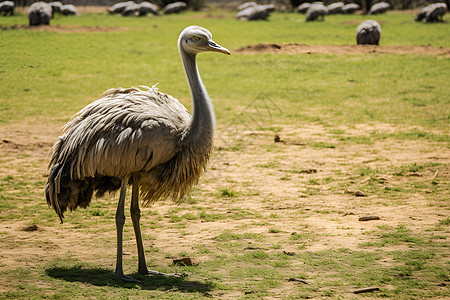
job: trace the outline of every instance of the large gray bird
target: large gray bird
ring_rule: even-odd
[[[356,34],[357,32],[356,38],[358,46],[359,45],[379,45],[379,43],[381,35],[381,27],[379,23],[373,20],[367,20],[363,22],[357,27]]]
[[[371,6],[368,12],[369,15],[381,14],[386,12],[390,7],[390,4],[386,2],[378,2],[380,3],[376,3]]]
[[[443,20],[443,16],[447,11],[447,5],[444,3],[434,3],[422,8],[415,19],[415,21],[432,22],[444,21]]]
[[[40,1],[34,3],[30,5],[27,12],[30,26],[48,25],[50,24],[50,20],[52,17],[52,10],[51,6],[47,3]]]
[[[61,7],[61,13],[66,16],[71,15],[78,15],[78,11],[75,5],[71,4],[66,4]]]
[[[324,20],[324,16],[328,14],[328,10],[327,7],[322,4],[318,2],[316,3],[312,3],[310,7],[307,9],[306,14],[306,22],[311,21],[318,20],[319,18],[323,21]]]
[[[342,13],[342,9],[344,6],[344,2],[336,2],[326,6],[329,14],[338,14]]]
[[[5,17],[7,14],[14,15],[14,13],[15,3],[12,1],[2,1],[4,2],[0,2],[0,13],[3,12]]]
[[[170,275],[147,269],[140,229],[139,191],[144,200],[144,205],[168,198],[180,203],[193,186],[197,182],[205,168],[212,149],[215,120],[212,104],[199,75],[196,62],[196,54],[208,51],[230,54],[229,50],[215,43],[210,32],[204,28],[197,26],[189,26],[182,31],[178,40],[178,47],[192,94],[193,112],[192,117],[183,105],[173,97],[158,91],[155,87],[142,90],[136,88],[122,89],[110,89],[100,98],[79,111],[63,128],[64,132],[52,148],[53,152],[50,164],[51,169],[45,191],[48,205],[54,208],[62,223],[64,211],[88,206],[95,191],[98,197],[106,192],[121,189],[116,215],[117,243],[117,259],[115,277],[126,282],[138,282],[136,280],[124,275],[122,265],[122,237],[125,220],[124,205],[127,186],[132,184],[131,217],[135,232],[138,251],[138,272],[142,274]]]
[[[343,14],[352,14],[361,8],[358,4],[354,3],[348,3],[343,6],[341,11],[342,11]]]
[[[301,4],[296,7],[295,10],[298,13],[306,13],[307,9],[311,6],[311,3],[307,2],[305,2]]]
[[[188,6],[185,2],[179,1],[177,2],[171,3],[165,6],[163,11],[165,15],[166,14],[170,14],[179,13],[183,11],[187,10]]]
[[[113,5],[109,8],[108,7],[108,12],[111,14],[122,13],[122,12],[127,6],[131,4],[135,4],[135,2],[133,1],[128,1],[124,2],[120,2]]]
[[[276,8],[272,5],[258,5],[254,6],[251,6],[239,11],[236,15],[236,19],[244,21],[261,20],[266,20],[275,9]]]

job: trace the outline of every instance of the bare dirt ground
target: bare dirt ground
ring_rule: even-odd
[[[236,52],[246,54],[276,53],[277,54],[331,54],[335,55],[354,54],[417,54],[436,55],[444,57],[450,57],[450,48],[444,47],[422,46],[386,46],[364,45],[343,45],[329,46],[297,44],[259,44],[255,45],[251,45],[235,50]]]
[[[358,172],[354,169],[360,166],[381,169],[415,163],[424,164],[432,162],[446,164],[450,163],[450,148],[437,147],[433,142],[401,140],[379,141],[371,145],[351,144],[334,148],[315,148],[310,145],[319,142],[337,142],[336,137],[329,133],[329,129],[316,125],[298,127],[294,126],[280,125],[280,141],[275,142],[273,132],[250,130],[237,132],[236,138],[244,140],[244,146],[238,151],[219,150],[230,146],[228,141],[220,138],[220,127],[216,144],[216,149],[210,164],[210,168],[201,182],[196,197],[201,205],[213,208],[216,213],[225,213],[238,210],[261,214],[265,220],[272,214],[280,217],[270,220],[270,227],[283,229],[281,233],[273,236],[269,244],[284,243],[293,232],[313,232],[321,234],[307,243],[305,250],[312,251],[343,248],[358,249],[359,245],[372,239],[367,233],[382,225],[395,227],[405,223],[417,235],[434,226],[445,217],[446,212],[436,205],[430,205],[430,199],[422,194],[411,194],[407,199],[391,202],[388,198],[367,194],[363,197],[356,197],[355,191],[370,180],[369,176],[359,178],[345,191],[336,191],[332,183],[323,183],[316,187],[316,195],[308,195],[308,181],[331,177],[348,178]],[[39,226],[36,231],[23,231],[34,221],[30,218],[13,222],[0,221],[0,231],[9,238],[0,241],[1,270],[24,264],[41,264],[50,262],[56,257],[72,256],[82,261],[93,261],[113,271],[115,248],[115,234],[113,220],[104,229],[97,228],[98,233],[88,233],[74,230],[70,220],[70,213],[66,213],[66,223],[59,225],[55,213],[55,227]],[[267,226],[256,226],[253,219],[232,220],[228,219],[209,222],[194,220],[187,223],[182,233],[165,218],[163,227],[152,229],[147,226],[152,219],[147,210],[157,211],[163,216],[176,206],[170,203],[158,203],[148,209],[144,208],[142,221],[143,235],[150,235],[154,238],[143,242],[146,248],[153,246],[163,250],[151,255],[157,265],[171,264],[162,253],[190,252],[197,244],[214,245],[215,237],[226,230],[237,232],[267,233]],[[43,125],[15,124],[0,126],[0,149],[3,159],[0,169],[1,176],[28,176],[46,181],[47,152],[58,136],[56,125]],[[408,174],[400,179],[390,174],[376,175],[384,182],[386,187],[399,186],[412,180],[419,182],[430,182],[436,178],[437,168]],[[341,128],[349,136],[366,135],[371,132],[389,133],[404,130],[408,128],[386,124],[362,125],[351,128]],[[272,296],[295,295],[296,286],[287,282],[282,288],[271,291]],[[136,255],[131,229],[125,232],[125,252]],[[217,197],[218,190],[225,187],[236,191],[242,195],[231,199]],[[117,197],[111,197],[103,201],[105,210],[115,211]],[[439,166],[438,178],[447,183],[450,176],[449,168]],[[0,277],[0,292],[9,290],[11,286],[5,278]],[[358,218],[371,215],[379,216],[380,220],[361,222]],[[284,245],[283,251],[298,251],[295,245]],[[222,294],[223,299],[243,296],[243,294]],[[38,200],[45,203],[43,187]],[[267,168],[261,166],[272,162],[276,167]],[[203,256],[194,257],[195,262],[202,262]],[[190,204],[181,204],[182,209]]]
[[[108,32],[113,32],[127,30],[129,28],[121,27],[94,26],[65,25],[43,25],[39,26],[17,25],[0,25],[0,30],[11,30],[26,29],[38,31],[45,31],[61,33],[85,33]]]

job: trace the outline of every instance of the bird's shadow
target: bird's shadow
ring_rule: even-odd
[[[120,282],[115,280],[113,271],[101,268],[96,268],[79,266],[65,267],[52,266],[45,270],[47,275],[53,278],[64,280],[68,282],[78,282],[91,284],[97,286],[108,286],[112,287],[147,290],[178,290],[184,292],[191,292],[200,293],[206,296],[210,296],[209,292],[212,290],[213,284],[211,283],[204,283],[197,281],[192,281],[177,277],[153,276],[144,276],[138,273],[130,274],[133,278],[144,281],[142,284]]]

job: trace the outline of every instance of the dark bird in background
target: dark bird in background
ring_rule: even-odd
[[[443,21],[443,17],[447,12],[447,5],[444,3],[436,3],[428,5],[422,8],[415,19],[415,21],[419,22],[420,21],[427,23],[434,22],[441,22]]]
[[[50,24],[50,20],[53,16],[52,12],[52,8],[48,3],[42,2],[34,2],[28,9],[27,13],[29,21],[29,25],[31,26],[48,25]]]
[[[381,35],[381,27],[379,23],[373,20],[367,20],[363,22],[357,27],[356,34],[357,45],[379,45],[379,43]]]
[[[306,12],[306,22],[311,21],[319,20],[319,19],[323,21],[324,20],[324,16],[328,14],[328,10],[327,7],[322,4],[318,2],[316,3],[312,3],[309,7]]]
[[[0,2],[0,14],[2,11],[4,16],[6,16],[8,14],[12,16],[14,13],[15,3],[12,1],[2,1],[4,2]]]
[[[370,14],[372,15],[385,13],[390,7],[390,4],[386,2],[379,2],[374,4],[370,7],[370,8],[368,12],[369,16]]]

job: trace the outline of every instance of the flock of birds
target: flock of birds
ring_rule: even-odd
[[[305,2],[299,5],[295,9],[296,12],[305,14],[305,21],[307,22],[319,20],[323,21],[326,15],[333,14],[352,14],[362,9],[358,3],[345,3],[341,1],[334,2],[325,6],[324,2],[317,1],[315,2]],[[238,12],[235,17],[239,20],[247,21],[260,20],[267,20],[271,12],[275,11],[275,5],[261,5],[254,2],[245,2],[238,7]],[[357,27],[356,34],[356,38],[357,44],[379,45],[381,34],[381,26],[377,21],[371,20],[366,20]],[[447,7],[445,3],[434,3],[422,8],[415,20],[425,22],[438,22],[443,20],[443,16],[447,11]],[[367,15],[375,15],[384,13],[390,9],[390,4],[382,1],[373,4],[367,11]]]
[[[305,2],[296,8],[297,12],[306,14],[306,22],[320,20],[324,21],[325,15],[332,14],[352,14],[361,9],[360,5],[353,3],[344,4],[344,2],[335,2],[325,6],[323,2],[312,2],[314,3]],[[381,37],[381,26],[377,21],[371,20],[366,20],[359,25],[356,30],[356,40],[358,45],[378,45]],[[390,4],[386,2],[379,2],[372,5],[368,11],[368,15],[373,15],[385,13],[390,8]]]
[[[144,16],[148,14],[158,15],[161,8],[163,14],[170,14],[179,13],[188,9],[187,3],[180,1],[168,4],[162,8],[155,4],[147,1],[142,2],[138,4],[133,1],[118,2],[107,9],[110,14],[120,14],[124,16]]]
[[[32,4],[29,8],[27,12],[30,26],[48,25],[50,24],[50,20],[54,15],[56,13],[60,13],[67,16],[70,15],[77,15],[78,13],[77,8],[72,4],[67,4],[63,5],[62,3],[58,1],[46,3],[46,2],[39,1]]]
[[[322,1],[310,2],[304,2],[293,9],[298,13],[304,13],[306,16],[306,21],[324,20],[325,15],[334,14],[352,14],[361,10],[361,6],[356,3],[346,3],[339,1],[326,5]],[[273,4],[267,5],[261,5],[254,2],[245,2],[238,7],[237,19],[245,21],[258,20],[267,20],[271,12],[275,11],[275,7]],[[433,22],[442,21],[442,17],[447,11],[447,7],[445,3],[434,3],[422,8],[415,20],[425,22]],[[390,9],[390,4],[386,2],[377,2],[370,7],[367,12],[368,15],[375,15],[384,13]]]
[[[296,7],[294,10],[299,13],[306,13],[306,21],[323,20],[325,15],[332,14],[351,14],[361,9],[360,5],[353,3],[344,4],[344,2],[335,2],[325,6],[323,2],[316,1],[318,2],[305,2]],[[255,20],[266,20],[271,12],[275,11],[275,7],[273,4],[267,5],[260,5],[255,2],[246,2],[238,7],[238,12],[236,16],[237,19],[246,21]],[[386,2],[380,2],[373,5],[368,12],[368,14],[373,15],[386,12],[390,8],[390,4]]]
[[[162,8],[157,5],[147,1],[141,2],[139,4],[133,1],[129,1],[125,2],[119,2],[108,8],[108,12],[111,14],[120,14],[124,16],[144,16],[148,14],[158,15],[161,8],[163,14],[170,14],[182,12],[188,8],[186,3],[182,1],[171,3]],[[49,25],[51,20],[56,13],[60,13],[63,15],[78,15],[78,11],[76,6],[72,4],[63,4],[59,1],[49,2],[38,1],[30,5],[27,12],[30,27],[31,26]],[[5,16],[14,14],[15,3],[12,1],[4,1],[0,3],[0,12]]]
[[[117,2],[107,9],[110,14],[120,14],[124,16],[144,16],[150,14],[157,15],[161,12],[165,14],[179,13],[188,9],[186,2],[180,1],[168,4],[164,7],[160,7],[152,2],[146,1],[139,3],[133,1]],[[362,9],[358,3],[347,3],[337,0],[338,1],[327,5],[320,1],[312,2],[305,2],[297,6],[294,10],[299,13],[304,13],[306,22],[321,20],[323,21],[326,15],[333,14],[352,14]],[[51,19],[55,13],[60,13],[64,15],[78,15],[77,7],[72,4],[63,4],[58,1],[48,3],[41,1],[32,4],[27,11],[30,26],[49,25]],[[244,21],[267,20],[270,15],[276,8],[274,4],[262,5],[252,1],[241,4],[238,8],[236,19]],[[445,3],[434,3],[422,8],[415,19],[418,22],[441,22],[448,9]],[[381,14],[390,9],[390,4],[384,1],[375,3],[368,9],[367,14],[372,15]],[[4,15],[14,15],[15,2],[7,0],[0,3],[0,12]],[[369,24],[374,24],[375,20],[371,22],[364,22],[364,26],[357,27],[362,29],[361,34],[371,34],[376,31],[373,36],[381,33],[379,24],[375,26],[369,26]],[[372,38],[361,40],[374,40]]]
[[[276,10],[275,5],[271,4],[267,5],[260,5],[254,2],[247,2],[245,3],[244,3],[238,7],[238,12],[236,16],[236,18],[243,21],[260,20],[267,20],[271,12],[273,12]]]

